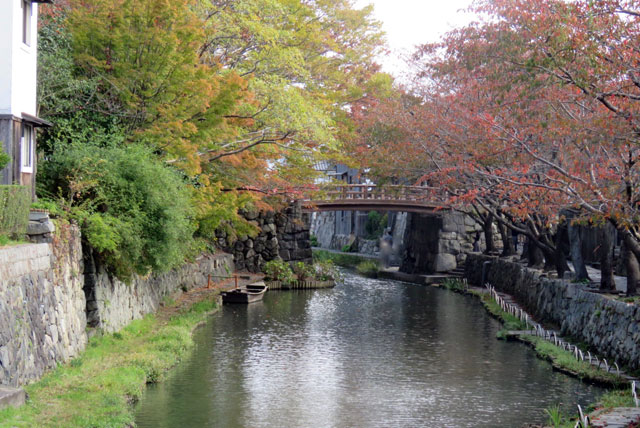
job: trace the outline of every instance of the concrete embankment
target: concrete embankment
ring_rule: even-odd
[[[546,277],[539,271],[528,268],[518,263],[493,257],[472,254],[466,259],[465,276],[471,284],[480,286],[483,282],[488,282],[498,290],[511,295],[522,307],[539,321],[557,326],[563,334],[585,343],[599,354],[633,370],[640,369],[640,307],[585,290],[583,285],[564,280],[552,279]]]

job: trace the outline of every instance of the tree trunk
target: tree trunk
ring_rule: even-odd
[[[569,251],[569,247],[568,226],[566,222],[563,222],[559,224],[555,238],[555,247],[554,260],[557,274],[560,279],[564,278],[564,273],[570,270],[567,261],[566,255]]]
[[[544,256],[542,251],[539,247],[531,238],[527,238],[527,243],[528,243],[527,247],[528,251],[527,258],[528,256],[528,266],[534,268],[542,268],[544,265]]]
[[[568,230],[570,250],[570,255],[574,269],[574,279],[577,281],[590,280],[582,254],[582,243],[580,237],[580,227],[576,225],[572,225],[569,221]]]
[[[627,249],[624,254],[625,258],[627,274],[627,296],[633,296],[637,294],[637,285],[640,278],[640,265],[636,256],[633,252]]]
[[[493,222],[494,218],[493,214],[487,214],[487,216],[483,223],[483,228],[485,239],[485,249],[484,253],[487,254],[495,252],[495,248],[493,238]]]
[[[511,234],[509,232],[511,231],[502,223],[498,221],[498,228],[503,246],[503,249],[501,255],[502,257],[506,257],[511,256],[516,254],[516,252]]]
[[[616,290],[613,269],[613,246],[614,244],[612,234],[612,229],[607,225],[599,229],[599,238],[600,246],[598,252],[600,261],[601,275],[600,290],[607,291]]]
[[[555,258],[555,253],[554,251],[550,251],[546,249],[542,249],[542,252],[544,256],[544,265],[543,269],[545,272],[549,272],[554,270],[556,269]]]

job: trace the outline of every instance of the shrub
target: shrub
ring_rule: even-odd
[[[285,262],[281,259],[275,259],[266,263],[264,269],[265,275],[267,280],[277,281],[281,281],[287,283],[292,283],[295,279],[294,274],[289,264]]]
[[[364,260],[355,267],[359,274],[369,277],[377,277],[378,273],[380,269],[378,261],[373,260]]]
[[[312,247],[317,247],[319,246],[319,242],[317,236],[315,235],[311,235],[310,238],[310,240]]]
[[[320,281],[328,281],[332,280],[339,281],[341,280],[341,276],[339,271],[336,267],[332,260],[326,260],[324,261],[319,261],[315,262],[313,266],[315,273],[315,278]]]
[[[148,150],[139,146],[119,147],[99,147],[87,145],[70,147],[55,152],[47,161],[42,163],[39,172],[39,193],[46,197],[56,194],[68,215],[79,222],[84,238],[119,279],[128,280],[134,273],[145,274],[151,271],[160,272],[168,270],[182,263],[193,239],[192,211],[189,188],[174,170],[165,166]]]
[[[41,210],[45,210],[49,213],[51,217],[58,217],[63,215],[64,213],[61,208],[59,204],[55,201],[43,198],[31,204],[31,209]]]
[[[10,185],[8,186],[0,186],[0,235],[5,235],[10,238],[17,238],[24,235],[28,224],[29,212],[31,201],[31,190],[25,186]]]
[[[349,268],[354,268],[362,261],[367,259],[355,254],[347,254],[335,253],[323,250],[313,250],[313,258],[314,262],[321,262],[330,261],[336,265]]]
[[[10,163],[11,159],[9,155],[7,155],[0,147],[0,170],[2,170]],[[1,146],[1,141],[0,144]]]
[[[297,262],[294,266],[293,270],[296,275],[299,281],[303,281],[314,278],[315,274],[315,270],[313,265],[302,262]]]

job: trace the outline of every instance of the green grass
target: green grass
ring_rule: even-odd
[[[0,247],[18,245],[27,243],[29,242],[25,240],[21,240],[11,239],[5,235],[0,234]]]
[[[502,322],[505,330],[510,331],[527,329],[526,323],[518,318],[504,311],[496,301],[492,299],[488,293],[478,294],[478,295],[486,309],[496,318]]]
[[[193,346],[192,333],[196,326],[205,320],[207,314],[216,309],[216,302],[212,299],[198,303],[166,322],[161,322],[154,316],[148,316],[141,320],[134,321],[120,332],[92,338],[85,351],[79,357],[47,374],[40,381],[25,388],[30,397],[27,404],[17,409],[11,408],[0,411],[0,427],[11,427],[120,428],[133,425],[134,419],[132,405],[144,390],[146,384],[160,381],[168,370],[183,358]]]
[[[358,273],[364,276],[376,278],[380,269],[380,265],[378,261],[374,260],[364,260],[357,264],[356,269]]]
[[[598,407],[610,408],[619,407],[635,407],[635,406],[631,392],[631,388],[620,389],[611,391],[604,394],[600,399],[598,403]]]
[[[602,395],[597,403],[593,403],[584,410],[590,412],[598,408],[633,407],[634,405],[630,387],[626,380],[616,375],[597,368],[586,362],[577,360],[571,352],[562,349],[539,337],[526,335],[520,338],[533,347],[538,357],[551,362],[557,369],[574,375],[585,381],[594,382],[620,389],[614,389]],[[472,293],[479,297],[487,310],[504,324],[504,329],[498,332],[498,338],[506,338],[506,332],[510,330],[526,330],[526,323],[502,310],[498,303],[485,293]],[[578,415],[573,416],[560,414],[558,407],[554,407],[545,410],[549,419],[550,426],[564,428],[573,428]]]
[[[322,262],[330,260],[336,265],[338,266],[350,268],[356,268],[361,262],[365,262],[370,261],[376,262],[376,259],[367,258],[356,255],[335,253],[323,250],[313,250],[313,262]]]
[[[448,278],[440,285],[444,288],[455,292],[464,293],[466,293],[468,288],[466,284],[464,282],[459,279],[452,278]]]
[[[571,374],[579,378],[584,380],[614,387],[620,387],[626,384],[625,380],[616,374],[607,372],[597,368],[587,362],[578,360],[572,353],[557,346],[537,336],[525,335],[520,338],[531,345],[539,357],[551,362],[557,369]],[[483,304],[489,312],[503,323],[504,327],[497,335],[500,339],[506,338],[507,331],[519,330],[523,330],[527,329],[526,323],[520,320],[516,317],[502,310],[498,303],[487,294],[481,294],[480,297]]]
[[[577,360],[572,353],[557,346],[539,337],[526,335],[521,337],[534,347],[536,353],[539,357],[549,361],[556,367],[564,371],[567,371],[582,379],[614,387],[621,387],[627,383],[624,379],[614,373],[607,372],[592,365],[586,361]]]

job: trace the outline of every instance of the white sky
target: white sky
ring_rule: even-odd
[[[454,28],[462,26],[471,21],[473,16],[460,11],[469,7],[473,0],[356,0],[355,6],[360,8],[370,4],[374,5],[374,17],[383,23],[383,29],[386,34],[388,44],[392,52],[388,57],[379,58],[384,70],[396,75],[408,70],[401,57],[412,53],[416,45],[437,41],[441,35]]]

